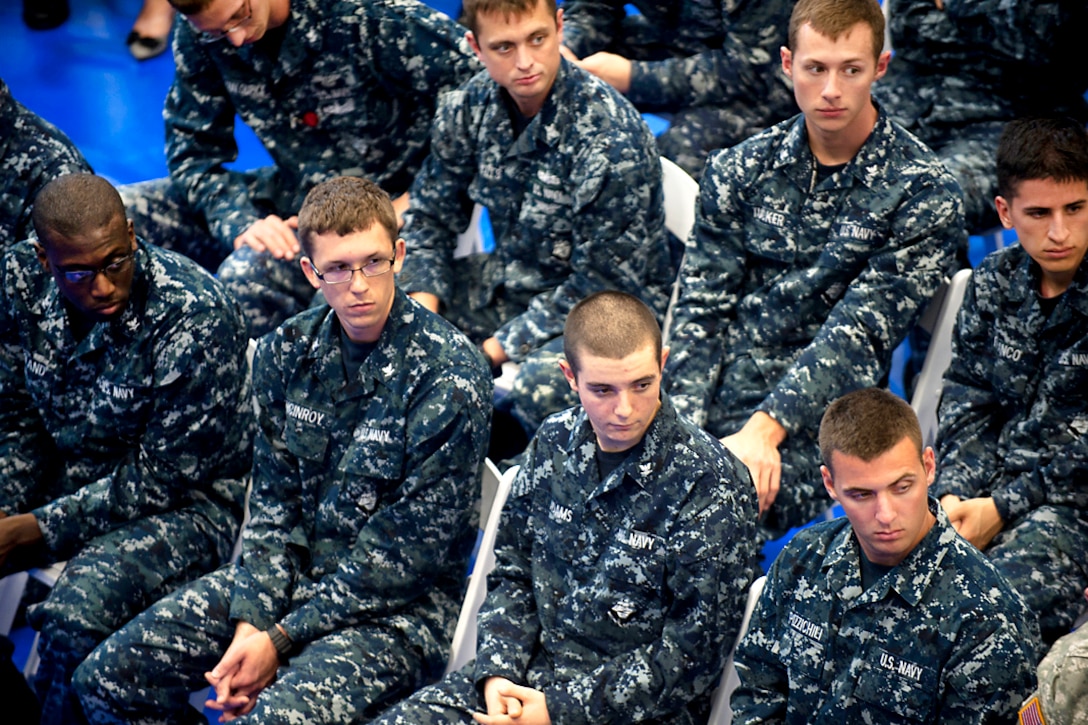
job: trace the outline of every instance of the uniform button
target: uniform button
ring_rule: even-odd
[[[520,354],[524,355],[528,354],[531,350],[531,346],[528,344],[523,344],[518,347]]]

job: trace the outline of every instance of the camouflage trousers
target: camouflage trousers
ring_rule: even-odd
[[[233,639],[235,623],[229,618],[234,569],[230,565],[204,577],[151,607],[96,649],[77,671],[73,683],[89,723],[200,723],[207,722],[187,704],[190,693],[207,688],[203,675],[215,666]],[[393,626],[374,623],[339,630],[308,643],[279,670],[275,681],[258,695],[255,708],[244,718],[247,723],[351,723],[376,716],[389,705],[426,685],[426,651]]]
[[[1088,725],[1088,626],[1083,625],[1080,629],[1059,639],[1039,665],[1038,672],[1039,687],[1035,694],[1039,699],[1039,703],[1047,723],[1051,725]]]
[[[477,690],[474,680],[474,666],[471,661],[459,671],[451,673],[434,685],[418,691],[413,696],[384,712],[378,719],[370,721],[372,725],[445,725],[456,723],[474,724],[473,712],[487,712],[483,696]]]
[[[133,220],[136,232],[149,242],[185,255],[213,273],[233,250],[233,239],[221,240],[213,234],[203,214],[188,203],[180,190],[169,177],[120,186],[119,190],[129,219]],[[275,191],[275,174],[273,168],[267,167],[243,173],[248,192],[246,204],[254,206],[262,216],[274,214],[286,217],[296,212],[281,209]]]
[[[315,290],[302,271],[298,257],[288,260],[277,259],[266,252],[258,252],[247,246],[234,251],[220,266],[217,275],[220,281],[232,294],[241,308],[249,337],[256,339],[274,330],[286,320],[315,304]]]
[[[238,524],[233,515],[208,501],[185,510],[146,517],[97,538],[70,559],[47,599],[28,610],[28,620],[39,632],[40,665],[32,683],[43,705],[42,723],[66,724],[79,721],[71,684],[72,673],[97,645],[158,599],[220,565],[230,554]]]
[[[1088,585],[1088,524],[1075,509],[1068,507],[1044,506],[1029,513],[998,534],[983,552],[1023,597],[1031,610],[1037,614],[1043,640],[1049,644],[1066,634],[1084,608],[1083,592]]]
[[[965,220],[969,232],[975,234],[984,233],[1000,224],[994,204],[997,188],[994,164],[997,146],[1005,122],[991,121],[972,124],[952,129],[942,128],[939,133],[924,134],[922,138],[934,151],[944,166],[956,179],[963,191]]]

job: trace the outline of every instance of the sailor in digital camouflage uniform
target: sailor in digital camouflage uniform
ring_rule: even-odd
[[[103,639],[161,596],[217,567],[229,557],[241,516],[245,473],[249,470],[253,419],[247,376],[243,324],[233,302],[212,277],[189,260],[138,240],[115,189],[99,176],[65,175],[48,184],[36,198],[33,219],[40,247],[28,241],[9,248],[0,275],[0,467],[0,554],[8,571],[67,559],[67,565],[46,601],[31,609],[28,619],[42,633],[36,687],[44,703],[44,723],[71,723],[69,679],[77,664]]]
[[[959,532],[983,551],[1019,591],[1039,618],[1043,639],[1049,642],[1066,633],[1083,608],[1081,593],[1088,584],[1088,265],[1082,263],[1088,247],[1088,131],[1073,119],[1021,119],[1008,124],[998,146],[996,207],[1003,225],[1016,230],[1020,243],[989,254],[971,276],[953,333],[952,361],[946,373],[939,412],[938,449],[941,469],[934,489]]]
[[[694,231],[687,245],[680,277],[681,289],[669,339],[673,349],[668,380],[676,407],[725,443],[748,466],[759,493],[765,535],[774,536],[811,519],[827,506],[816,480],[815,427],[825,405],[846,391],[878,383],[890,366],[891,354],[952,266],[955,249],[964,236],[960,189],[924,146],[894,123],[871,100],[870,85],[885,69],[889,54],[881,53],[884,19],[875,0],[800,0],[792,14],[790,49],[783,49],[782,61],[804,113],[712,157],[702,181]],[[823,33],[827,27],[849,28],[834,39]]]
[[[755,501],[745,469],[718,442],[679,416],[659,387],[666,354],[653,312],[631,295],[606,290],[589,297],[573,309],[566,322],[564,374],[583,404],[548,418],[530,445],[503,512],[486,600],[479,611],[476,660],[384,713],[379,725],[440,725],[457,722],[497,724],[575,723],[705,723],[724,660],[738,632],[755,566]]]
[[[29,238],[32,232],[31,213],[33,201],[39,190],[52,179],[65,174],[91,172],[90,166],[67,136],[53,125],[27,109],[13,98],[7,85],[0,78],[0,250],[14,242]]]
[[[1002,128],[1007,121],[1030,114],[1059,113],[1075,115],[1082,123],[1088,122],[1088,104],[1083,95],[1088,87],[1088,67],[1083,62],[1084,40],[1088,35],[1088,4],[1058,0],[884,0],[888,3],[890,35],[895,57],[887,75],[874,87],[874,93],[894,119],[929,145],[960,184],[964,194],[966,221],[971,232],[980,233],[998,225],[992,202],[996,193],[992,162]]]
[[[340,174],[371,178],[406,207],[406,193],[426,154],[432,117],[438,95],[466,79],[479,68],[464,41],[464,29],[444,15],[413,0],[350,0],[336,3],[319,0],[171,0],[189,22],[177,23],[174,48],[177,71],[164,108],[167,131],[166,154],[171,177],[122,189],[137,224],[154,224],[164,239],[213,270],[236,248],[245,247],[220,270],[220,277],[240,301],[254,338],[308,306],[314,292],[298,269],[294,218],[307,191],[320,181]],[[246,171],[227,169],[238,153],[234,135],[236,114],[251,128],[271,156],[273,166]]]
[[[434,311],[439,311],[478,342],[495,367],[509,359],[522,364],[512,391],[502,401],[531,436],[546,416],[575,402],[558,368],[565,315],[578,300],[599,289],[618,289],[635,294],[663,316],[676,270],[665,233],[660,163],[650,131],[633,107],[611,87],[560,58],[562,16],[552,0],[471,0],[463,5],[465,22],[474,29],[468,40],[487,70],[443,98],[435,117],[430,154],[412,189],[404,236],[412,250],[405,264],[402,287]],[[493,251],[454,259],[457,234],[468,226],[474,203],[488,208],[495,242]]]
[[[812,725],[851,723],[958,723],[1007,723],[1014,719],[1019,705],[1036,684],[1034,668],[1040,648],[1035,620],[1021,598],[986,558],[955,532],[937,501],[927,495],[936,468],[933,450],[922,446],[920,426],[909,404],[885,389],[867,388],[854,391],[830,405],[820,425],[821,472],[827,493],[842,506],[847,516],[800,530],[776,558],[734,660],[741,683],[731,698],[734,724],[801,723]]]
[[[631,4],[639,13],[629,13],[620,0],[564,1],[564,45],[582,67],[621,90],[640,111],[665,113],[671,124],[656,140],[660,154],[673,160],[698,179],[709,153],[730,146],[797,112],[790,86],[777,64],[779,48],[784,45],[792,0],[637,0]]]
[[[375,715],[387,705],[442,675],[461,602],[467,559],[475,538],[471,510],[478,493],[490,417],[491,376],[478,350],[452,326],[408,299],[394,284],[406,252],[388,196],[372,182],[346,176],[315,186],[299,213],[306,277],[324,290],[328,304],[301,313],[261,340],[254,359],[254,387],[259,405],[250,511],[240,565],[219,570],[159,603],[97,649],[75,675],[81,701],[91,722],[185,722],[188,696],[207,677],[217,688],[212,705],[229,719],[247,713],[256,722],[344,723]]]

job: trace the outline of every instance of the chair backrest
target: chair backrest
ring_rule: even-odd
[[[918,325],[932,334],[921,372],[915,381],[911,404],[918,417],[922,432],[924,445],[933,445],[936,441],[938,426],[938,411],[944,374],[951,362],[952,350],[952,339],[955,322],[971,273],[971,269],[960,269],[936,294],[923,313]]]
[[[712,698],[712,709],[707,725],[730,725],[732,718],[732,712],[729,701],[734,690],[739,686],[740,682],[734,663],[734,656],[737,645],[746,633],[752,614],[764,587],[766,580],[765,575],[756,579],[750,587],[741,626],[724,667],[720,683]]]
[[[696,208],[699,194],[699,184],[683,169],[667,158],[661,156],[660,161],[663,173],[662,180],[665,210],[665,228],[678,239],[685,244],[695,224]],[[663,327],[663,332],[667,341],[672,315],[679,293],[679,276],[674,284]]]
[[[458,619],[447,664],[446,674],[458,670],[474,658],[476,649],[477,613],[487,594],[487,576],[495,566],[494,546],[502,510],[519,467],[515,466],[506,471],[497,482],[485,517],[481,500],[481,513],[482,535],[468,583],[465,597]],[[498,472],[492,463],[490,473],[485,473],[485,477]]]

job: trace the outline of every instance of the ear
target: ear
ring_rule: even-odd
[[[780,56],[782,69],[786,76],[792,80],[792,53],[790,49],[785,46],[780,46]]]
[[[401,271],[406,253],[406,241],[402,238],[398,238],[394,243],[394,258],[393,273],[397,274]]]
[[[935,462],[935,454],[932,447],[927,446],[923,453],[923,463],[926,474],[927,487],[932,484],[935,479],[935,473],[936,469]]]
[[[669,347],[663,347],[661,357],[661,369],[663,372],[669,355],[670,349]]]
[[[562,45],[563,27],[563,8],[559,7],[556,12],[556,16],[557,38],[560,46]]]
[[[473,32],[468,30],[465,34],[465,39],[476,56],[479,61],[483,62],[483,56],[478,42]]]
[[[34,241],[33,244],[39,264],[47,271],[51,270],[48,258],[44,246],[38,241]]]
[[[559,364],[571,390],[576,393],[578,392],[575,372],[567,360],[563,359],[559,359]]]
[[[878,57],[876,68],[876,72],[874,80],[878,80],[886,74],[891,56],[891,51],[883,51]]]
[[[320,279],[316,275],[313,265],[308,257],[304,256],[300,258],[300,265],[306,277],[314,289],[321,289]]]
[[[130,251],[136,251],[137,247],[136,237],[134,227],[134,223],[132,219],[127,219],[127,235],[129,239],[130,243]]]
[[[1002,226],[1007,229],[1013,229],[1013,224],[1010,213],[1011,209],[1011,204],[1002,196],[996,196],[994,202]]]
[[[833,482],[831,471],[826,465],[821,465],[820,469],[823,482],[825,489],[832,500],[838,502],[838,498],[835,492]]]

